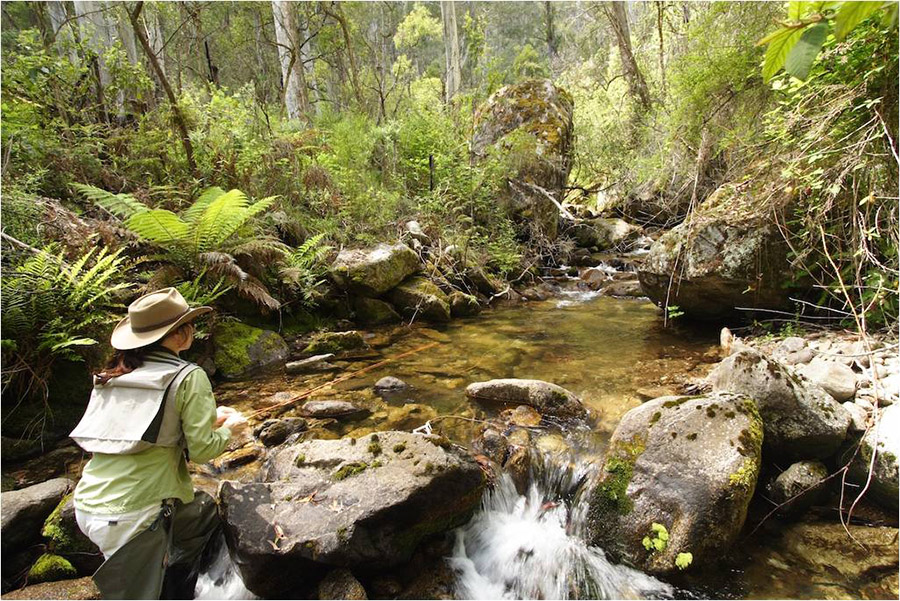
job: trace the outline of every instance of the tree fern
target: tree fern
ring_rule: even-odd
[[[129,194],[114,194],[90,185],[74,183],[73,187],[87,199],[116,216],[126,219],[138,214],[149,210],[149,208]]]

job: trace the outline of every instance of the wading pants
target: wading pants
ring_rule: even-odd
[[[199,492],[191,503],[183,504],[177,501],[164,503],[152,524],[114,552],[95,573],[93,577],[103,599],[192,599],[197,576],[196,565],[203,549],[220,527],[215,501],[208,494]]]

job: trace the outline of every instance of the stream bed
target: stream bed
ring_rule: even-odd
[[[426,424],[460,444],[470,446],[482,423],[497,412],[468,401],[463,391],[469,383],[496,378],[534,378],[561,385],[582,398],[595,417],[593,428],[550,433],[565,440],[565,451],[545,462],[525,496],[517,494],[506,477],[500,479],[471,523],[457,532],[451,563],[459,576],[455,592],[461,598],[892,598],[896,589],[896,520],[879,515],[853,530],[865,552],[843,550],[853,544],[836,520],[785,524],[771,518],[754,536],[740,542],[722,565],[665,583],[628,568],[607,562],[601,549],[586,546],[579,535],[585,515],[580,493],[586,474],[593,469],[621,415],[650,397],[678,393],[684,384],[705,374],[717,359],[717,332],[664,327],[658,309],[646,300],[610,298],[564,286],[552,299],[494,309],[476,317],[440,326],[418,324],[369,332],[366,339],[372,350],[335,363],[339,371],[301,376],[275,375],[253,381],[222,384],[216,390],[219,401],[250,413],[277,401],[276,393],[298,393],[325,384],[311,399],[346,399],[370,410],[369,417],[354,421],[312,423],[318,437],[331,438],[394,429],[409,431]],[[214,572],[201,577],[198,592],[209,598],[248,598],[227,561],[220,561]],[[387,374],[409,383],[409,389],[383,397],[374,394],[373,384]],[[333,379],[434,342],[438,344],[337,384],[328,385]],[[257,467],[252,464],[221,475],[226,478],[251,479]],[[748,524],[765,514],[752,509]]]

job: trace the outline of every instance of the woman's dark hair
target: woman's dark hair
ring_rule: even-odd
[[[104,384],[112,378],[129,373],[143,365],[147,355],[151,352],[160,348],[160,340],[149,345],[127,350],[115,350],[112,356],[101,371],[94,373],[95,381],[100,384]],[[191,324],[188,322],[171,331],[167,336],[176,332]]]

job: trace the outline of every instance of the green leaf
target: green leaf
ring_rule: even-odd
[[[73,346],[89,346],[97,344],[96,340],[89,338],[74,338],[54,345],[50,348],[54,352]]]
[[[646,550],[650,552],[653,547],[653,543],[649,537],[645,536],[642,541],[642,543]]]
[[[764,60],[763,70],[762,74],[765,82],[769,82],[774,75],[783,67],[788,54],[801,37],[803,33],[803,29],[795,29],[785,28],[778,31],[776,35],[771,36]]]
[[[882,2],[860,1],[848,1],[843,4],[835,17],[835,38],[842,41],[856,26],[881,8]]]
[[[685,553],[679,553],[676,557],[675,561],[675,565],[681,570],[685,569],[691,565],[693,558],[692,553],[689,552]]]
[[[167,246],[184,240],[188,233],[190,227],[171,211],[159,209],[155,209],[134,215],[127,220],[126,226],[140,237],[152,242]]]
[[[806,79],[813,62],[820,51],[828,32],[828,26],[826,22],[820,22],[804,30],[801,37],[788,53],[784,64],[785,70],[793,76],[801,80]]]

